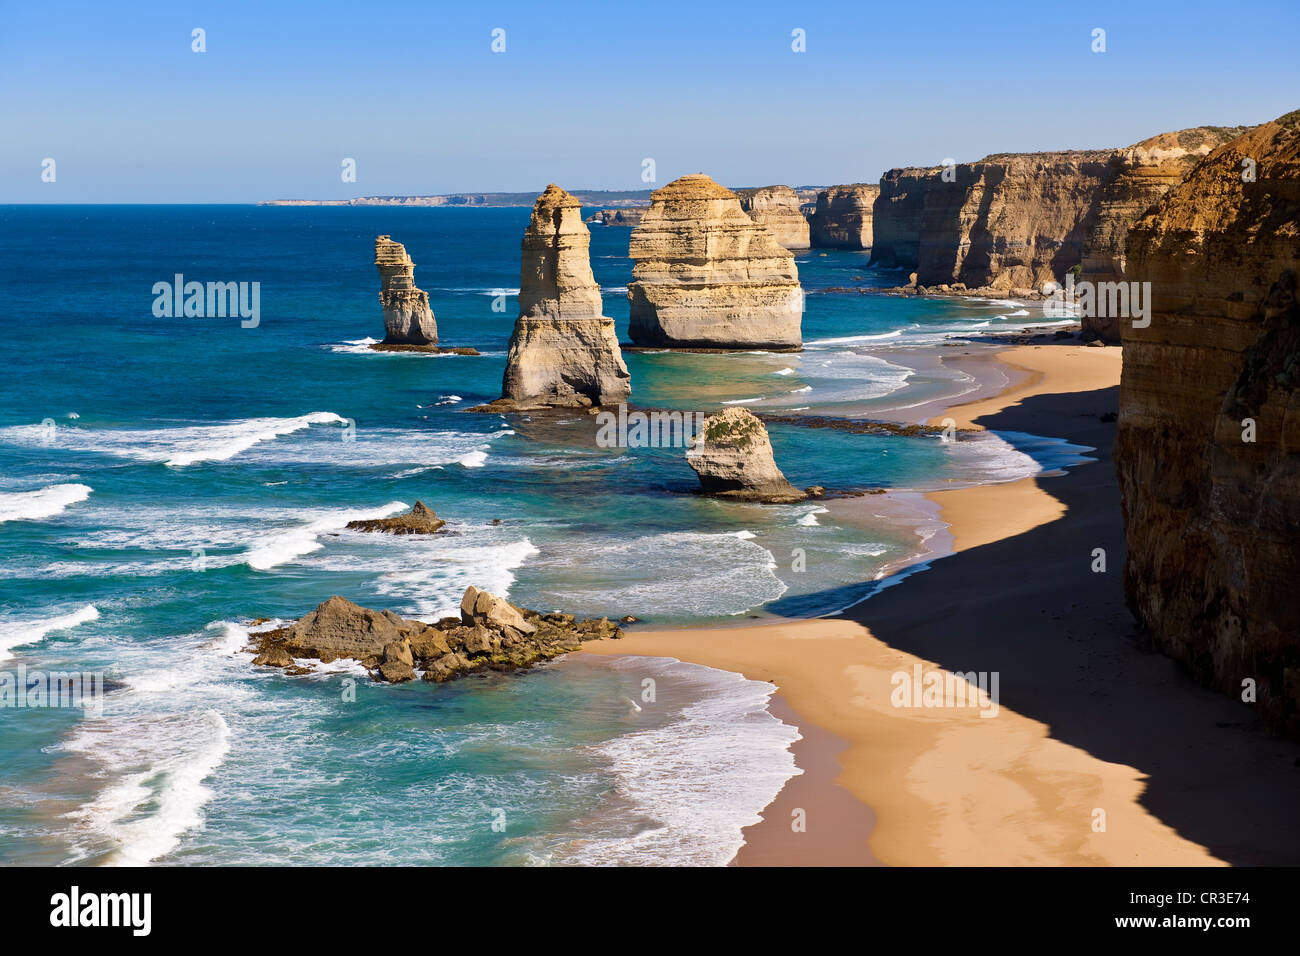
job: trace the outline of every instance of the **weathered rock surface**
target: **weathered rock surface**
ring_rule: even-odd
[[[826,248],[871,249],[874,241],[873,223],[875,203],[882,189],[878,184],[851,184],[831,187],[818,193],[816,208],[811,218],[811,244],[815,247]]]
[[[1195,165],[1215,148],[1247,132],[1247,127],[1198,127],[1159,135],[1113,153],[1110,158],[1109,181],[1103,186],[1092,221],[1081,250],[1081,281],[1093,283],[1116,282],[1124,279],[1126,238],[1130,227],[1166,193],[1184,179]],[[1120,343],[1119,318],[1107,315],[1084,315],[1082,321],[1085,339],[1098,337],[1112,344]]]
[[[634,280],[629,286],[630,315],[629,332],[634,345],[645,347],[744,349],[793,349],[801,347],[802,292],[793,256],[762,226],[745,214],[736,195],[701,173],[682,177],[652,193],[652,204],[630,238],[629,254],[634,260]]]
[[[522,668],[578,649],[584,641],[621,638],[624,631],[606,618],[579,620],[568,614],[543,614],[514,606],[507,600],[470,586],[462,602],[461,617],[445,618],[432,625],[402,618],[390,611],[375,612],[335,595],[289,627],[253,635],[254,665],[294,668],[296,659],[315,659],[326,663],[343,658],[359,660],[375,680],[397,683],[414,679],[421,670],[425,680],[440,682],[485,669],[506,670]]]
[[[403,245],[382,234],[375,241],[375,262],[381,277],[380,296],[386,333],[382,345],[435,345],[438,339],[437,327],[426,293],[415,286],[413,277],[414,265]]]
[[[520,312],[510,341],[501,403],[519,409],[555,406],[597,406],[625,401],[630,393],[630,377],[622,357],[612,319],[604,316],[600,291],[590,267],[589,253],[590,233],[582,221],[580,200],[552,183],[537,200],[522,242]]]
[[[768,433],[763,423],[745,408],[734,406],[705,420],[701,431],[686,452],[687,463],[698,475],[702,491],[712,495],[743,500],[782,503],[804,500],[809,495],[791,485],[776,465]]]
[[[1080,260],[1083,240],[1089,229],[1101,188],[1113,173],[1109,164],[1110,150],[991,155],[976,163],[956,164],[944,181],[944,167],[890,170],[881,179],[881,192],[875,207],[872,263],[916,271],[919,285],[961,284],[1009,291],[1014,288],[1039,288],[1047,281],[1057,281]]]
[[[735,191],[742,208],[754,222],[766,227],[779,244],[790,250],[810,248],[810,226],[807,218],[800,209],[801,199],[793,189],[787,186],[766,186],[768,187],[739,189]]]
[[[1123,499],[1127,553],[1124,574],[1127,602],[1158,648],[1186,664],[1203,682],[1240,699],[1253,680],[1259,713],[1266,722],[1292,736],[1300,736],[1300,477],[1300,310],[1297,306],[1297,275],[1300,271],[1300,116],[1300,111],[1254,129],[1215,150],[1128,231],[1125,273],[1130,280],[1152,282],[1153,312],[1148,328],[1123,327],[1124,356],[1115,457]],[[1244,161],[1253,161],[1257,181],[1243,182]]]
[[[346,526],[348,530],[397,534],[432,534],[444,527],[447,522],[437,517],[436,513],[422,502],[417,500],[411,510],[403,514],[379,519],[356,520],[348,522]]]

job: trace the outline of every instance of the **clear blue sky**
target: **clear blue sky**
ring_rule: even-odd
[[[705,171],[728,185],[823,184],[876,180],[889,167],[976,159],[991,152],[1126,145],[1158,132],[1191,126],[1257,123],[1300,107],[1300,2],[1227,3],[953,2],[734,3],[363,2],[10,2],[0,5],[0,202],[250,202],[264,199],[542,189],[551,180],[571,188],[641,188],[641,160],[653,156],[660,185],[685,172]],[[357,183],[339,181],[344,157],[357,160]],[[191,53],[191,30],[205,29],[207,53]],[[1095,27],[1106,29],[1107,53],[1090,51]],[[506,53],[491,52],[491,30],[506,30]],[[41,182],[41,162],[56,159],[57,182]],[[806,32],[806,53],[791,52],[791,31]]]

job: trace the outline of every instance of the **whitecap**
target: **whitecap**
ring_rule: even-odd
[[[57,484],[32,491],[8,493],[0,493],[0,523],[22,520],[37,520],[58,514],[73,504],[83,501],[92,493],[92,488],[83,484]]]

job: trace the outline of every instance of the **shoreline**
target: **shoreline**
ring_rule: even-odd
[[[1292,767],[1298,748],[1261,735],[1241,706],[1200,689],[1170,661],[1143,648],[1122,600],[1123,532],[1110,446],[1115,426],[1100,419],[1116,407],[1121,351],[1064,344],[1014,345],[996,353],[1011,375],[1001,392],[944,410],[959,426],[1029,432],[1095,448],[1094,461],[1016,481],[926,493],[953,538],[949,555],[838,615],[730,628],[632,632],[614,648],[587,646],[588,653],[669,656],[771,682],[801,734],[834,740],[795,758],[801,769],[750,829],[733,865],[1133,865],[1200,865],[1293,862],[1300,858],[1300,828],[1291,808],[1300,792]],[[896,676],[922,670],[999,673],[1002,693],[994,720],[972,707],[893,707],[890,702]],[[831,811],[809,810],[808,833],[823,813],[842,846],[862,845],[851,857],[789,836],[790,806],[815,794],[829,800],[839,786],[877,817],[869,834]],[[1240,782],[1265,761],[1278,786],[1241,794]],[[1089,570],[1094,545],[1107,550],[1108,574]]]

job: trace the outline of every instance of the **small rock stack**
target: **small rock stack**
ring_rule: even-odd
[[[386,334],[382,344],[391,345],[435,345],[438,340],[437,326],[426,293],[415,286],[413,278],[414,264],[401,243],[394,241],[387,235],[380,235],[375,241],[375,263],[381,276],[381,289],[379,296],[382,306]]]

